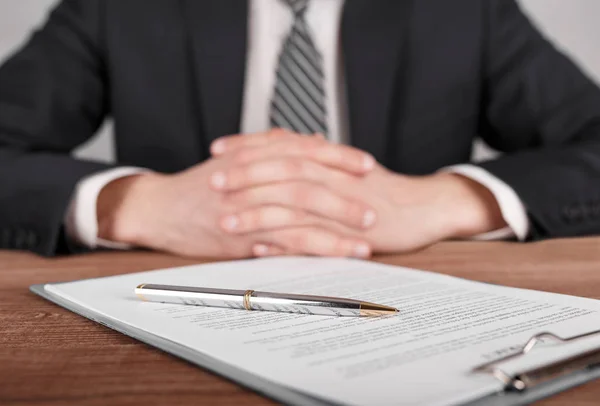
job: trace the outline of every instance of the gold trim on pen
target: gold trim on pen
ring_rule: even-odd
[[[137,291],[139,289],[143,289],[146,284],[140,284],[142,285],[138,285],[136,289],[136,295],[141,299],[144,301],[148,301],[142,294]]]
[[[365,316],[370,317],[391,315],[399,312],[399,310],[395,308],[387,306],[381,305],[376,304],[368,302],[360,302],[360,316]]]
[[[254,290],[246,290],[243,297],[243,304],[245,309],[249,311],[251,311],[253,310],[251,305],[250,298],[254,292]]]

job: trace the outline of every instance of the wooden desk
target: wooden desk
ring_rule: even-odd
[[[205,404],[268,405],[272,402],[225,380],[69,312],[38,297],[28,291],[28,286],[34,284],[97,277],[194,263],[193,261],[152,253],[106,253],[59,259],[43,259],[29,254],[2,252],[0,256],[0,405],[49,405],[68,404],[79,405],[192,405]],[[383,262],[431,270],[476,280],[600,299],[600,239],[554,241],[525,245],[506,243],[444,243],[415,254],[377,258]],[[598,405],[600,398],[600,381],[595,381],[539,403],[545,405]]]

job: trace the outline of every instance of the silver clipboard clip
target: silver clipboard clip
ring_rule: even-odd
[[[473,369],[472,372],[479,373],[487,373],[492,375],[505,384],[505,390],[509,390],[521,392],[539,385],[578,371],[600,367],[600,347],[586,351],[576,355],[539,367],[534,368],[518,374],[512,375],[506,372],[498,365],[509,360],[524,356],[545,339],[549,339],[561,343],[568,343],[596,335],[600,335],[600,330],[598,330],[567,338],[563,338],[549,332],[544,332],[537,334],[528,340],[526,344],[514,353],[481,365]]]

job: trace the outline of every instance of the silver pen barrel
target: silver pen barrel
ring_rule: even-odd
[[[150,284],[142,284],[135,289],[135,293],[143,300],[156,302],[215,307],[232,308],[230,309],[284,312],[302,314],[336,316],[379,316],[393,314],[399,312],[395,308],[357,300],[330,297],[267,292],[221,289],[185,287]]]

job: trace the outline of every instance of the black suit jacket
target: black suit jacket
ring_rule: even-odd
[[[532,239],[600,233],[600,93],[598,88],[534,29],[513,0],[346,0],[341,31],[352,144],[371,153],[388,168],[405,174],[426,174],[448,165],[469,161],[473,140],[477,135],[507,155],[480,165],[515,189],[529,212]],[[45,27],[0,69],[0,248],[28,249],[49,256],[68,248],[63,235],[63,218],[75,186],[81,178],[109,166],[70,158],[70,151],[90,138],[108,115],[115,119],[118,163],[141,166],[164,172],[176,172],[209,158],[209,142],[220,136],[239,132],[246,56],[248,3],[243,0],[66,0],[54,11]]]

